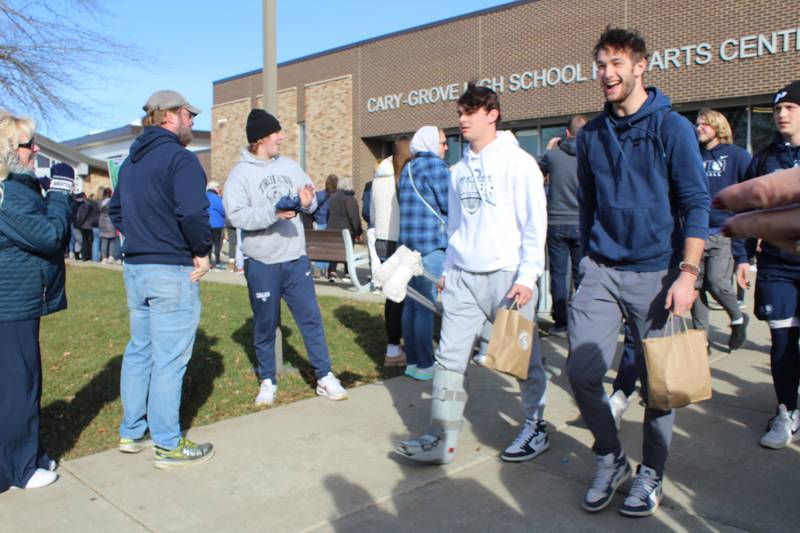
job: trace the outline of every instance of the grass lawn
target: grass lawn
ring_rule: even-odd
[[[67,267],[68,310],[43,318],[41,332],[43,376],[42,415],[42,440],[50,455],[67,460],[116,446],[122,410],[119,394],[119,378],[122,355],[129,338],[128,316],[122,272],[89,267]],[[186,373],[181,410],[181,425],[184,429],[246,414],[258,410],[253,403],[257,390],[257,380],[254,374],[255,358],[252,342],[252,319],[245,286],[203,282],[201,289],[203,309],[192,358]],[[322,296],[319,301],[334,371],[347,388],[400,374],[400,369],[385,369],[382,364],[385,335],[382,305]],[[302,338],[287,308],[283,305],[282,314],[285,361],[300,371],[280,378],[276,406],[315,395],[313,370],[307,360]]]

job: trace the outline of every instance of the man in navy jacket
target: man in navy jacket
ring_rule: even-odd
[[[689,310],[696,295],[695,286],[708,228],[709,195],[694,129],[686,119],[671,110],[670,100],[655,88],[644,88],[643,79],[648,64],[646,44],[638,32],[608,28],[601,36],[594,49],[599,79],[606,101],[604,111],[584,127],[577,137],[581,240],[588,254],[581,262],[582,282],[570,309],[568,329],[570,352],[566,370],[583,419],[595,437],[593,449],[597,456],[597,471],[583,502],[583,509],[596,513],[609,505],[617,488],[632,474],[620,442],[602,380],[615,355],[619,328],[624,317],[633,332],[641,381],[647,383],[640,340],[663,335],[669,311],[681,316]],[[645,408],[643,459],[620,513],[629,516],[646,516],[655,512],[661,500],[664,469],[672,433],[674,412]]]
[[[798,409],[798,384],[800,380],[800,353],[797,348],[800,337],[800,256],[781,250],[776,243],[764,240],[758,255],[758,269],[755,294],[755,314],[758,319],[766,321],[769,326],[771,335],[771,371],[778,404],[775,417],[770,420],[768,430],[759,443],[763,446],[774,449],[782,448],[800,437],[800,413]],[[773,116],[778,133],[772,144],[755,154],[747,173],[748,179],[784,169],[800,167],[800,81],[795,81],[776,93],[774,97]]]
[[[131,147],[129,156],[120,169],[119,182],[110,203],[109,212],[115,226],[123,235],[124,276],[128,298],[131,328],[131,338],[124,355],[121,374],[121,398],[124,410],[120,431],[119,450],[128,453],[136,453],[155,444],[155,466],[162,469],[202,463],[214,456],[212,444],[195,444],[182,436],[179,417],[183,377],[191,356],[201,310],[198,280],[210,270],[209,256],[211,242],[205,174],[196,156],[185,148],[190,142],[193,117],[200,112],[175,91],[159,91],[150,96],[144,107],[143,131]]]
[[[749,265],[743,241],[739,239],[733,241],[721,233],[724,222],[733,213],[712,207],[709,217],[709,233],[702,261],[701,286],[701,296],[696,299],[692,308],[692,316],[695,328],[708,330],[708,312],[706,292],[710,293],[722,306],[731,320],[731,334],[729,338],[729,352],[740,348],[745,342],[748,317],[739,309],[735,291],[732,282],[732,257],[736,264],[737,279],[742,288],[748,288],[746,275]],[[696,120],[696,131],[709,189],[709,195],[713,196],[724,188],[744,180],[751,158],[747,151],[733,144],[733,137],[730,125],[724,115],[711,109],[701,109]]]

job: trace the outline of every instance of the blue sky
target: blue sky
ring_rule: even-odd
[[[107,2],[109,14],[99,21],[119,40],[137,45],[155,61],[141,67],[105,65],[113,79],[96,81],[80,100],[93,113],[79,122],[64,119],[38,127],[47,135],[59,140],[63,140],[121,126],[141,117],[141,105],[153,91],[165,88],[178,90],[204,111],[196,120],[197,129],[210,129],[210,112],[213,81],[261,67],[262,57],[262,0],[239,0],[232,2],[209,0],[188,1],[139,0]],[[279,62],[285,61],[388,33],[506,3],[509,0],[403,0],[399,2],[382,2],[378,0],[277,0],[277,53]]]

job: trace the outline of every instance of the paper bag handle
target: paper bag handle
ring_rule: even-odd
[[[675,318],[674,314],[671,310],[668,317],[668,323],[665,329],[665,336],[671,336],[675,334],[674,328]],[[680,315],[679,317],[682,322],[684,331],[688,331],[689,329],[688,324],[684,315]]]

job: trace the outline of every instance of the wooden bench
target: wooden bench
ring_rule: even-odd
[[[368,292],[371,288],[371,284],[368,280],[362,283],[358,275],[358,268],[364,266],[369,267],[369,257],[368,252],[356,252],[349,229],[341,230],[306,230],[305,235],[307,255],[311,261],[324,261],[345,263],[353,286],[360,292]]]

